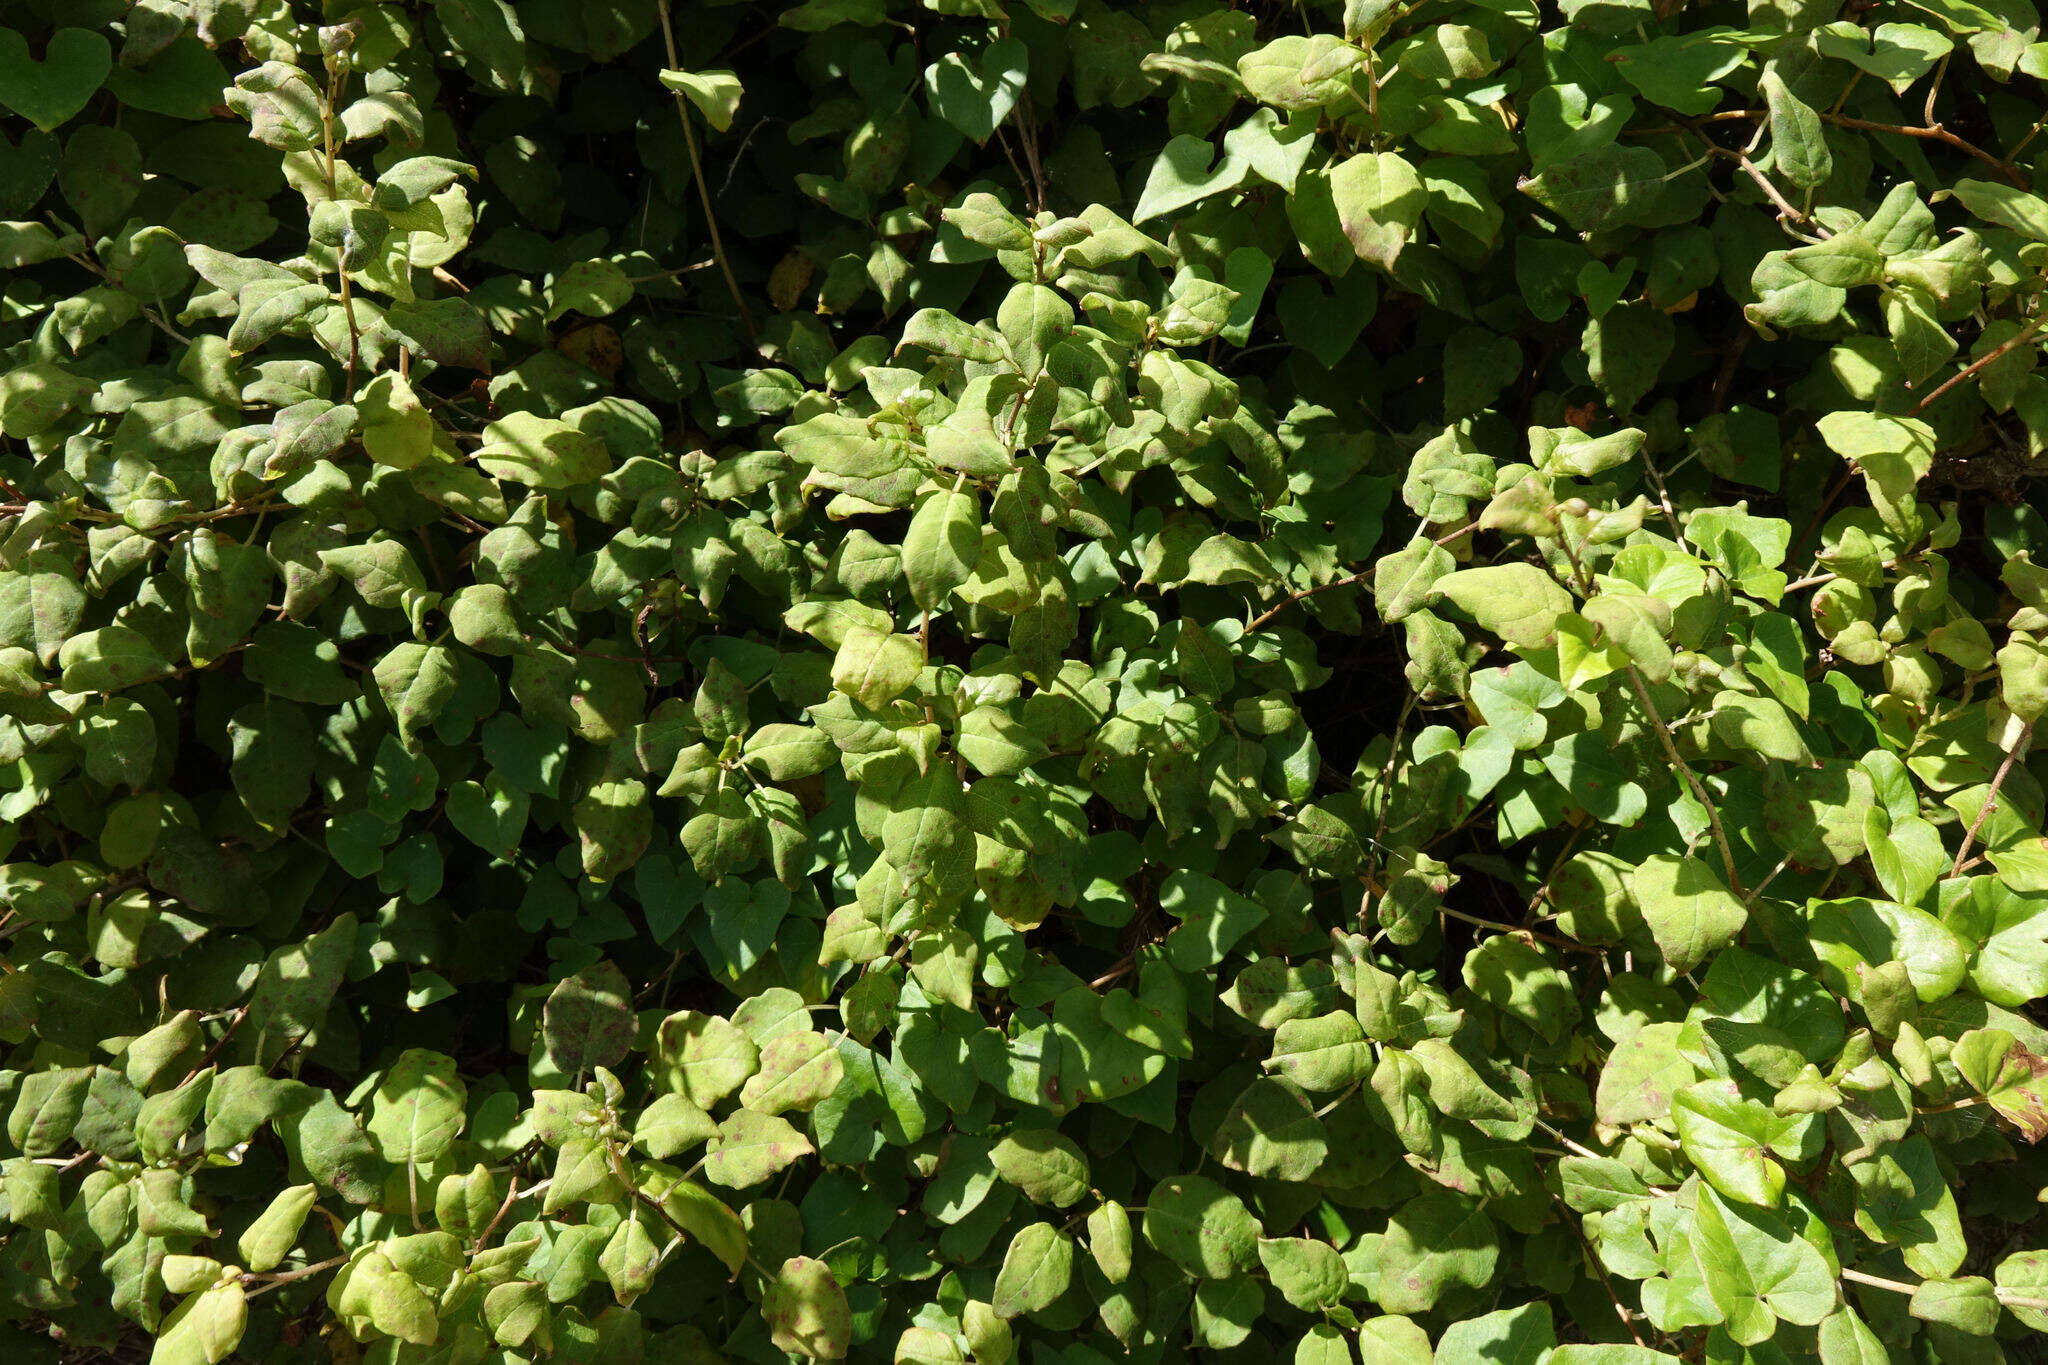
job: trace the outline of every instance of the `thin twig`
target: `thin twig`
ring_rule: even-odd
[[[2039,333],[2043,324],[2038,318],[2030,322],[2012,337],[1973,362],[1922,398],[1909,412],[1908,416],[1916,416],[1953,388],[1962,383]]]
[[[180,332],[167,321],[157,310],[138,302],[139,311],[146,320],[177,342],[187,345],[191,344],[191,339]],[[87,256],[66,252],[66,258],[111,284],[111,278],[99,264]]]
[[[717,224],[711,196],[703,174],[701,161],[685,95],[677,90],[674,97],[693,175],[705,216],[707,232],[714,256],[723,275],[743,326],[751,342],[758,340],[758,334],[724,248]],[[681,68],[681,63],[673,29],[670,0],[657,0],[669,68]]]
[[[1745,905],[1751,905],[1762,896],[1763,891],[1791,864],[1794,855],[1787,853],[1755,887],[1751,888],[1745,899]]]
[[[473,1245],[471,1253],[472,1258],[483,1250],[491,1234],[520,1196],[518,1174],[515,1170],[510,1179],[508,1191],[498,1210],[491,1220],[478,1235]]]
[[[344,315],[349,341],[349,349],[346,363],[345,402],[353,402],[360,363],[360,337],[353,308],[347,245],[345,241],[335,254],[339,281],[339,302]],[[337,68],[329,81],[321,106],[324,149],[324,180],[330,200],[339,199],[336,176],[337,164],[337,146],[334,133],[334,116],[346,75]]]
[[[1535,1125],[1540,1128],[1576,1155],[1591,1159],[1603,1159],[1602,1154],[1591,1149],[1571,1138],[1561,1130],[1539,1118],[1534,1120]]]
[[[1999,789],[2016,763],[2028,748],[2035,722],[2029,721],[2022,726],[2020,733],[2006,753],[1992,780],[1985,800],[1967,831],[1952,866],[1950,877],[1959,876],[1973,844],[1984,823],[1996,808]]]
[[[1368,883],[1376,884],[1381,867],[1380,854],[1387,836],[1392,807],[1391,787],[1399,762],[1405,729],[1419,701],[1414,691],[1407,691],[1391,736],[1387,759],[1383,765],[1378,780],[1378,810],[1374,832],[1368,850]],[[1362,897],[1359,919],[1363,924],[1369,900]]]
[[[1644,679],[1634,664],[1627,664],[1626,670],[1633,688],[1649,719],[1669,760],[1705,810],[1714,842],[1720,855],[1731,891],[1739,898],[1745,895],[1735,863],[1732,848],[1715,805],[1698,777],[1679,754],[1669,727],[1656,707]]]
[[[1043,212],[1047,209],[1049,195],[1039,155],[1030,94],[1027,89],[1013,112],[1019,131],[1019,138],[1030,173],[1034,192],[1034,211]]]
[[[1775,186],[1766,174],[1752,162],[1746,154],[1716,147],[1710,146],[1717,152],[1731,157],[1737,161],[1742,169],[1773,203],[1779,210],[1781,216],[1800,223],[1810,223],[1809,215],[1791,204]]]
[[[1623,1303],[1614,1288],[1610,1278],[1595,1249],[1587,1237],[1578,1217],[1554,1197],[1554,1202],[1565,1210],[1561,1221],[1572,1230],[1580,1243],[1588,1261],[1594,1268],[1619,1318],[1639,1348],[1650,1349],[1635,1325],[1634,1315]]]
[[[1091,989],[1099,990],[1130,974],[1136,966],[1134,955],[1126,955],[1123,959],[1089,983]]]
[[[1935,117],[1935,106],[1939,92],[1949,68],[1952,51],[1943,53],[1938,62],[1933,77],[1928,86],[1923,107],[1923,126],[1930,128],[1938,127]]]
[[[234,1036],[249,1013],[250,1005],[244,1004],[236,1010],[227,1027],[221,1036],[190,1070],[181,1085],[188,1082],[201,1071],[211,1064]]]
[[[1826,492],[1813,514],[1788,553],[1788,559],[1792,562],[1799,562],[1801,550],[1820,528],[1833,505],[1856,475],[1856,469],[1852,465],[1845,468]]]
[[[1842,1279],[1867,1286],[1908,1295],[1916,1294],[1920,1286],[1909,1282],[1891,1279],[1845,1267],[1839,1272]],[[2001,1306],[2036,1311],[2048,1311],[2048,1299],[2019,1294],[2003,1286],[1996,1286],[1993,1291]]]
[[[1881,123],[1841,114],[1825,114],[1820,116],[1822,122],[1849,129],[1885,134],[1893,134],[1918,139],[1939,141],[1984,162],[2017,187],[2025,188],[2028,182],[2016,167],[1937,124],[1917,128],[1901,125]]]
[[[626,277],[628,283],[639,284],[674,278],[707,268],[717,263],[715,259],[696,262],[688,265],[658,270],[650,274],[631,276]]]
[[[1736,162],[1779,210],[1781,217],[1797,223],[1812,225],[1810,216],[1788,201],[1762,170],[1755,165],[1746,152],[1722,146],[1715,142],[1702,131],[1695,120],[1680,119],[1679,123],[1702,143],[1708,154]]]
[[[1529,938],[1551,944],[1562,949],[1600,956],[1605,950],[1594,946],[1583,944],[1528,928],[1492,921],[1441,905],[1438,910],[1444,915],[1478,927],[1490,929],[1506,935]]]
[[[349,1255],[340,1255],[296,1270],[268,1277],[260,1286],[246,1291],[244,1298],[254,1297],[315,1274],[338,1266],[349,1260]],[[245,1285],[257,1277],[245,1274],[241,1279]]]
[[[1367,571],[1295,592],[1250,622],[1245,629],[1246,635],[1255,632],[1294,603],[1324,592],[1361,583],[1370,576]]]
[[[1919,127],[1874,121],[1832,111],[1818,114],[1821,123],[1848,129],[1940,142],[1983,162],[2018,188],[2027,188],[2028,180],[2013,163],[1998,157],[1929,119],[1925,125]],[[1743,121],[1763,122],[1768,116],[1767,111],[1752,109],[1724,111],[1688,121],[1688,125],[1700,123]]]
[[[1728,345],[1713,386],[1709,411],[1717,413],[1724,409],[1729,390],[1738,371],[1740,362],[1754,335],[1751,329],[1744,327],[1736,335],[1732,343]]]
[[[1721,858],[1730,890],[1739,898],[1745,895],[1735,863],[1732,846],[1725,832],[1717,809],[1703,784],[1678,752],[1672,732],[1656,706],[1643,676],[1633,663],[1625,664],[1625,671],[1668,760],[1706,812],[1714,842]],[[1593,594],[1590,579],[1569,540],[1559,542],[1571,566],[1582,594],[1590,598]]]

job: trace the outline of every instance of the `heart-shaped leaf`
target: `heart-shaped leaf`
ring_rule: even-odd
[[[977,144],[987,141],[1015,106],[1024,86],[1028,65],[1028,51],[1021,41],[1004,37],[989,44],[983,53],[978,74],[969,64],[968,59],[957,51],[947,53],[925,71],[925,87],[933,111]]]
[[[112,67],[111,46],[102,34],[82,28],[63,28],[52,36],[40,61],[31,55],[26,38],[17,30],[0,28],[0,102],[47,134],[81,111],[106,79]]]
[[[56,175],[59,159],[59,144],[55,138],[41,129],[25,129],[18,144],[12,142],[0,131],[0,218],[15,220],[27,218]]]

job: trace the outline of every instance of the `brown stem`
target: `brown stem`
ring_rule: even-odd
[[[1855,476],[1855,468],[1851,466],[1844,469],[1827,491],[1808,523],[1792,546],[1788,556],[1791,562],[1797,562],[1804,547],[1822,525],[1833,505]]]
[[[1289,606],[1308,597],[1324,592],[1365,582],[1371,577],[1371,570],[1361,572],[1295,592],[1250,622],[1244,632],[1248,634],[1257,630]],[[1440,547],[1449,545],[1475,532],[1479,525],[1474,521],[1434,539],[1432,543]]]
[[[1091,989],[1099,990],[1130,974],[1135,966],[1134,956],[1127,955],[1104,973],[1089,983]]]
[[[1595,955],[1602,955],[1602,949],[1530,929],[1489,920],[1444,906],[1439,908],[1440,913],[1463,922],[1503,934],[1546,942],[1562,949]]]
[[[2015,165],[1988,152],[1929,119],[1923,127],[1873,121],[1832,111],[1817,115],[1822,123],[1849,129],[1940,142],[1983,162],[2016,187],[2028,188],[2028,181]],[[1763,110],[1746,109],[1723,111],[1690,121],[1696,123],[1744,121],[1761,121],[1768,117]]]
[[[1633,688],[1649,719],[1670,762],[1679,773],[1706,812],[1714,842],[1721,858],[1731,891],[1740,898],[1745,894],[1736,868],[1732,848],[1724,829],[1716,807],[1701,781],[1679,754],[1669,727],[1657,710],[1646,683],[1634,664],[1628,664],[1626,670]]]
[[[339,298],[349,336],[349,349],[346,363],[345,402],[353,402],[360,365],[360,337],[353,309],[346,243],[335,253],[339,282]],[[337,146],[334,134],[334,110],[340,96],[342,77],[338,72],[331,77],[321,105],[324,151],[324,180],[330,200],[337,198]]]
[[[1390,791],[1399,762],[1405,728],[1418,703],[1417,697],[1413,691],[1408,691],[1392,732],[1387,758],[1379,773],[1378,800],[1379,808],[1374,831],[1367,853],[1367,879],[1369,885],[1376,885],[1381,865],[1381,853],[1387,834],[1393,804]],[[1370,896],[1361,900],[1359,919],[1363,925]]]
[[[750,342],[757,340],[758,334],[724,248],[717,224],[710,194],[705,180],[686,96],[678,90],[674,96],[694,180],[702,206],[711,247]],[[680,68],[681,64],[673,30],[670,0],[657,0],[669,68]]]
[[[2017,187],[2026,188],[2028,182],[2016,167],[1955,134],[1939,124],[1917,127],[1877,122],[1840,114],[1820,115],[1822,122],[1849,129],[1902,136],[1925,140],[1939,141],[1984,162]]]
[[[185,1078],[186,1083],[214,1061],[241,1026],[251,1007],[245,1004],[238,1008],[223,1034],[191,1069]]]
[[[1740,898],[1745,894],[1735,863],[1732,846],[1726,834],[1716,807],[1701,781],[1678,752],[1672,733],[1655,704],[1646,682],[1635,664],[1625,664],[1625,671],[1668,760],[1706,812],[1714,842],[1722,860],[1730,891]],[[1591,597],[1591,585],[1583,565],[1568,541],[1560,541],[1583,595]]]
[[[2042,322],[2037,319],[2030,322],[2012,337],[1973,362],[1922,398],[1909,412],[1909,416],[1917,415],[1953,388],[1967,380],[2009,352],[2033,338],[2041,330]]]
[[[1357,585],[1369,577],[1369,572],[1362,572],[1295,592],[1250,622],[1245,629],[1246,635],[1255,632],[1291,605],[1314,595],[1339,588]]]
[[[472,1258],[483,1250],[490,1236],[519,1197],[519,1177],[516,1171],[510,1175],[508,1192],[494,1216],[477,1237],[471,1251]]]
[[[1745,326],[1728,346],[1713,386],[1709,411],[1717,414],[1724,409],[1729,390],[1737,373],[1742,358],[1754,336],[1753,332]]]
[[[252,1297],[281,1287],[290,1283],[338,1266],[346,1262],[350,1257],[345,1254],[324,1260],[297,1270],[269,1276],[243,1275],[242,1282],[246,1285],[259,1278],[263,1281],[259,1286],[246,1292],[245,1297]]]
[[[1035,210],[1041,212],[1046,211],[1049,195],[1039,154],[1030,97],[1028,90],[1023,95],[1021,102],[1013,112],[1019,131],[1019,140],[1024,152],[1034,190]]]
[[[2035,722],[2029,721],[2023,725],[2019,735],[2006,753],[1992,780],[1985,800],[1968,829],[1951,869],[1950,877],[1959,876],[1973,844],[1983,825],[1997,806],[1998,792],[2011,770],[2029,746]]]
[[[1844,1266],[1840,1273],[1842,1279],[1872,1287],[1909,1295],[1916,1293],[1920,1286],[1912,1283],[1873,1275]],[[2005,1307],[2041,1311],[2048,1310],[2048,1299],[2022,1295],[1999,1285],[1994,1291],[1999,1303]]]
[[[348,332],[349,348],[346,367],[345,402],[352,402],[355,395],[360,359],[360,335],[353,310],[351,288],[344,251],[338,258],[339,278],[339,297]]]

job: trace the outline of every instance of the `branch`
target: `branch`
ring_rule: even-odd
[[[703,174],[701,161],[685,95],[678,90],[674,96],[694,179],[705,216],[707,231],[714,256],[723,275],[744,329],[751,341],[757,341],[758,334],[722,243],[710,194]],[[682,67],[674,35],[670,0],[657,0],[669,68]]]
[[[1706,812],[1714,842],[1722,860],[1729,888],[1737,896],[1746,898],[1729,841],[1715,805],[1703,784],[1678,752],[1671,730],[1656,707],[1645,680],[1635,665],[1630,663],[1624,667],[1634,691],[1652,725],[1668,760]],[[1561,540],[1560,544],[1573,569],[1581,593],[1591,598],[1591,585],[1584,568],[1568,540]]]
[[[1912,1283],[1878,1276],[1845,1267],[1839,1272],[1843,1280],[1907,1295],[1915,1294],[1920,1286]],[[2002,1286],[1996,1286],[1993,1291],[1999,1303],[2004,1307],[2048,1312],[2048,1299],[2023,1295]]]
[[[2016,167],[1953,133],[1938,123],[1915,127],[1877,122],[1840,114],[1820,114],[1821,122],[1844,128],[1941,142],[1984,162],[2017,187],[2026,189],[2029,183]]]
[[[344,1254],[315,1263],[293,1271],[272,1275],[246,1274],[239,1278],[245,1286],[259,1279],[264,1281],[259,1287],[247,1290],[245,1297],[253,1297],[295,1281],[341,1265],[351,1258]]]
[[[2019,332],[1967,366],[1921,399],[1909,412],[1908,416],[1915,416],[1931,405],[1949,391],[2038,334],[2043,326],[2038,318],[2029,323]]]
[[[1492,930],[1502,934],[1544,942],[1563,949],[1600,956],[1604,956],[1604,950],[1596,946],[1579,943],[1535,930],[1489,920],[1444,906],[1439,906],[1439,913],[1475,926]]]
[[[1625,666],[1632,686],[1647,715],[1667,757],[1706,812],[1714,842],[1722,860],[1730,889],[1737,897],[1744,897],[1744,891],[1736,868],[1731,845],[1723,827],[1716,807],[1700,780],[1679,754],[1669,727],[1656,708],[1645,681],[1633,663]]]
[[[2035,723],[2030,721],[2024,724],[2018,737],[2006,753],[1992,780],[1985,800],[1968,830],[1952,866],[1950,877],[1959,876],[1973,844],[1983,825],[1996,808],[1999,789],[2016,763],[2029,746]]]
[[[1822,123],[1848,129],[1900,136],[1943,143],[1985,163],[2018,188],[2029,188],[2029,181],[2015,165],[1988,152],[1931,120],[1919,127],[1874,121],[1830,111],[1817,115]],[[1697,123],[1744,121],[1762,121],[1768,117],[1765,110],[1746,109],[1722,111],[1691,121]]]
[[[1360,584],[1370,576],[1369,570],[1295,592],[1250,622],[1245,629],[1246,635],[1257,631],[1292,604],[1329,590]]]

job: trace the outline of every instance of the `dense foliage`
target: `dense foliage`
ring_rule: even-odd
[[[1205,1358],[1309,1365],[2038,1360],[2048,1321],[2048,838],[2031,745],[2048,688],[2048,525],[2033,501],[2047,434],[2047,47],[2031,0],[1420,0],[924,0],[10,0],[0,7],[0,969],[0,1358],[355,1365],[884,1359],[930,1365]]]

